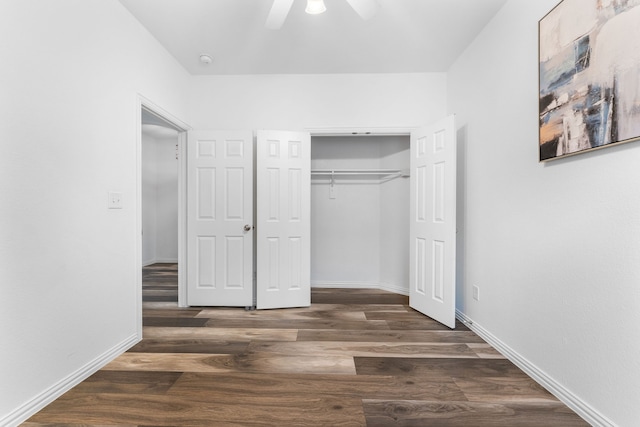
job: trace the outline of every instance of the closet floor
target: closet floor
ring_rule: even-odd
[[[25,426],[75,425],[92,426],[471,426],[589,426],[584,421],[462,324],[451,330],[410,309],[407,297],[375,290],[313,289],[311,308],[260,311],[226,308],[177,308],[176,265],[158,264],[143,269],[144,340],[29,419]]]

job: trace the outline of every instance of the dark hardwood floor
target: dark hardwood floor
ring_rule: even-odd
[[[552,427],[588,426],[585,422],[462,324],[452,331],[410,309],[406,297],[375,290],[313,289],[311,308],[261,311],[225,308],[177,308],[176,265],[156,264],[143,270],[144,339],[130,350],[29,419],[25,426],[356,426],[519,426]]]

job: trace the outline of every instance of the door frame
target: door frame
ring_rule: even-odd
[[[311,139],[315,138],[332,137],[342,137],[351,138],[382,137],[386,136],[395,137],[406,137],[408,142],[412,132],[421,127],[417,126],[401,127],[384,126],[378,127],[361,127],[356,126],[336,127],[317,127],[303,129],[311,134]],[[410,291],[410,287],[405,290],[397,288],[393,289],[384,286],[380,283],[375,284],[361,283],[348,283],[351,288],[371,288],[383,290],[407,296],[409,296]],[[344,287],[339,283],[332,283],[330,284],[319,286],[326,289]],[[314,287],[313,280],[310,288]]]
[[[165,122],[178,131],[178,259],[178,305],[186,308],[186,271],[181,267],[186,259],[186,159],[184,155],[186,146],[186,132],[191,129],[189,125],[142,95],[138,93],[136,98],[135,111],[136,135],[136,186],[135,209],[136,222],[135,233],[135,264],[136,294],[137,330],[139,339],[142,339],[142,127],[141,112],[145,110]]]
[[[409,136],[413,130],[422,127],[419,125],[414,126],[402,127],[367,127],[355,126],[351,127],[347,126],[343,127],[309,127],[302,130],[310,133],[311,137],[334,136],[356,136],[360,135],[381,136]]]

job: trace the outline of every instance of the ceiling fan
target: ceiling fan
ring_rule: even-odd
[[[265,25],[266,29],[276,30],[281,28],[288,15],[294,0],[274,0]],[[346,0],[355,11],[362,19],[367,20],[375,15],[379,7],[377,0]],[[326,9],[323,0],[307,0],[307,5],[306,12],[312,14],[323,13]]]

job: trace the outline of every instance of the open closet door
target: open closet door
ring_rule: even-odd
[[[256,230],[257,236],[257,309],[300,307],[310,306],[310,291],[310,133],[304,133],[277,131],[258,131],[256,152],[257,204]]]
[[[187,156],[187,304],[194,306],[253,306],[253,136],[252,132],[189,131],[188,135]]]
[[[454,116],[450,116],[445,119],[428,127],[415,130],[411,135],[411,172],[410,185],[411,189],[410,258],[410,306],[418,311],[451,328],[455,328],[456,214],[456,154],[455,121]]]

